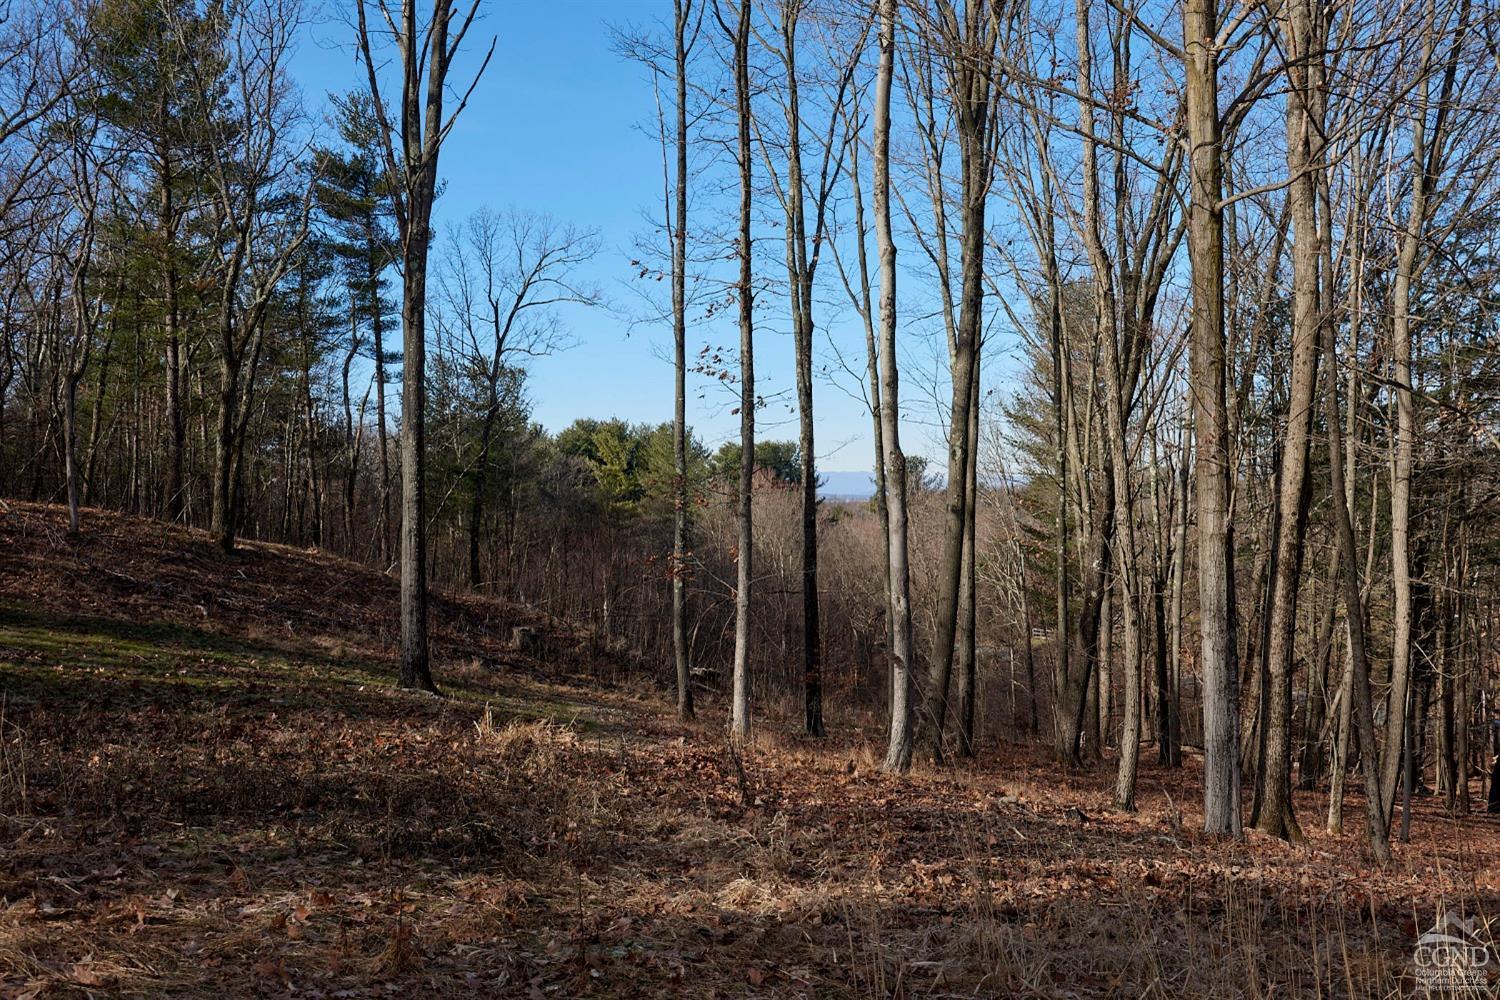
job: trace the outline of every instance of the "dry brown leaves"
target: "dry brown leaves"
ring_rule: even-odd
[[[511,623],[534,623],[556,650],[577,638],[539,615],[473,597],[438,602],[445,700],[389,690],[394,588],[366,570],[310,554],[258,546],[224,564],[201,536],[99,514],[82,543],[63,540],[56,511],[16,504],[0,521],[0,666],[6,693],[0,728],[0,996],[283,996],[1139,996],[1394,996],[1406,989],[1411,945],[1441,900],[1492,913],[1500,883],[1500,831],[1490,816],[1450,817],[1424,799],[1412,840],[1383,871],[1371,866],[1358,836],[1359,801],[1348,803],[1349,836],[1321,834],[1322,794],[1297,799],[1309,844],[1211,842],[1196,834],[1197,767],[1168,771],[1144,763],[1138,814],[1109,809],[1109,768],[1064,775],[1033,745],[990,746],[977,762],[895,778],[874,769],[878,731],[835,719],[836,737],[817,743],[761,732],[739,766],[727,753],[712,705],[699,726],[676,723],[665,701],[589,684],[538,663],[499,664]]]

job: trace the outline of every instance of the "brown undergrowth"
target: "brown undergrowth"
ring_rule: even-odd
[[[1196,832],[1197,769],[1143,766],[1138,814],[1110,810],[1108,768],[1064,775],[1033,745],[990,745],[976,762],[894,778],[877,771],[879,732],[838,719],[834,738],[813,744],[768,720],[741,760],[728,754],[713,704],[696,725],[675,722],[666,698],[625,680],[634,665],[599,659],[584,636],[539,613],[477,598],[441,596],[433,625],[442,698],[393,691],[395,583],[366,569],[304,552],[254,545],[222,558],[203,535],[91,511],[83,539],[67,539],[57,510],[10,503],[0,513],[0,996],[627,996],[1380,997],[1410,994],[1413,942],[1442,906],[1491,917],[1500,888],[1500,830],[1491,816],[1450,817],[1424,799],[1409,843],[1380,871],[1360,845],[1358,800],[1348,803],[1348,837],[1321,834],[1322,794],[1297,799],[1309,844],[1210,842]],[[507,641],[518,623],[543,631],[543,655],[523,658]]]

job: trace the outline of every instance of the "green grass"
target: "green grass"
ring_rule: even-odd
[[[226,706],[291,705],[301,708],[334,708],[359,716],[362,703],[394,696],[395,657],[325,650],[303,639],[250,640],[179,625],[129,622],[99,617],[46,615],[0,603],[0,690],[8,702],[63,705],[80,700],[119,709],[165,702],[207,702]],[[570,698],[547,686],[506,680],[506,691],[499,690],[499,676],[467,663],[459,670],[436,670],[447,708],[480,711],[487,704],[501,717],[543,719],[597,734],[612,730],[596,701]]]
[[[5,607],[0,608],[0,676],[8,696],[52,700],[85,680],[126,697],[133,690],[162,686],[224,698],[261,696],[270,685],[291,683],[306,693],[332,693],[351,687],[389,683],[389,667],[366,658],[325,653],[311,647],[227,637],[203,630],[163,624],[137,624],[95,617],[53,617]]]

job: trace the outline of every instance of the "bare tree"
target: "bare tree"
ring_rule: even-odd
[[[852,306],[861,321],[865,339],[865,363],[863,372],[850,371],[860,382],[862,396],[871,418],[874,473],[874,502],[881,541],[882,591],[887,597],[884,614],[886,650],[894,649],[894,620],[888,606],[892,583],[889,537],[890,527],[881,399],[880,348],[877,337],[874,298],[867,239],[870,227],[866,219],[860,154],[864,139],[858,133],[862,128],[863,117],[861,107],[864,88],[857,80],[843,113],[850,122],[849,166],[846,172],[849,179],[855,249],[854,271],[852,275],[839,250],[838,239],[831,240],[830,245],[840,277]],[[865,30],[856,51],[863,48],[869,32]],[[872,14],[878,18],[878,11],[872,7]],[[887,694],[891,698],[888,675]]]
[[[601,302],[599,290],[578,281],[574,273],[596,255],[599,243],[596,232],[557,224],[547,216],[512,211],[502,215],[485,208],[474,213],[451,236],[446,269],[442,277],[443,293],[454,323],[464,338],[468,369],[475,374],[481,394],[477,454],[469,465],[472,485],[468,515],[467,577],[471,588],[483,586],[480,552],[492,462],[492,450],[505,399],[503,381],[508,369],[524,364],[526,359],[549,355],[566,346],[566,334],[557,308],[568,305],[593,306]]]
[[[664,45],[654,32],[616,29],[616,46],[625,56],[642,64],[651,75],[662,161],[662,201],[660,225],[666,236],[666,248],[647,244],[642,255],[669,259],[670,304],[658,314],[653,308],[653,318],[669,318],[673,336],[674,393],[673,416],[673,529],[672,556],[668,571],[672,596],[671,613],[678,716],[686,720],[694,715],[691,644],[688,622],[688,585],[691,575],[692,500],[688,459],[690,444],[686,413],[688,360],[687,331],[689,301],[689,199],[692,177],[689,167],[691,140],[689,98],[694,52],[701,33],[705,4],[697,0],[674,0],[669,44]],[[661,95],[661,78],[670,78],[673,95],[670,130]],[[654,269],[638,259],[631,264],[641,268],[640,277],[651,277]]]
[[[91,215],[80,223],[70,283],[73,315],[73,333],[64,377],[65,467],[69,530],[76,534],[79,530],[80,484],[76,418],[78,386],[87,370],[92,355],[97,324],[103,307],[102,300],[91,295],[89,285],[94,237],[94,225]]]
[[[673,186],[669,226],[672,243],[672,316],[674,351],[673,453],[674,465],[673,505],[672,608],[673,644],[679,718],[688,719],[694,715],[686,595],[689,541],[689,513],[686,406],[686,356],[688,197],[688,85],[689,59],[701,25],[701,7],[694,9],[694,0],[674,0],[673,37],[675,182]]]
[[[843,156],[849,141],[843,107],[862,44],[863,32],[845,64],[837,67],[826,127],[818,137],[812,177],[804,170],[804,115],[798,59],[800,18],[807,0],[777,0],[776,15],[779,36],[773,48],[783,67],[784,87],[781,98],[787,132],[778,142],[762,135],[762,146],[781,144],[785,168],[784,180],[768,150],[767,157],[771,184],[785,215],[786,261],[794,341],[798,409],[802,537],[801,564],[803,619],[804,727],[809,736],[825,736],[823,716],[821,644],[818,585],[818,480],[814,432],[813,383],[814,295],[816,274],[829,229],[829,203],[843,166]]]
[[[910,768],[914,740],[912,704],[912,621],[908,546],[907,467],[899,436],[900,403],[896,336],[896,251],[891,222],[890,136],[891,128],[891,93],[898,14],[897,0],[877,0],[879,13],[878,38],[879,52],[872,127],[873,205],[880,278],[880,410],[890,570],[888,613],[891,619],[891,693],[889,741],[883,769],[902,774]]]
[[[1345,690],[1346,719],[1352,713],[1361,747],[1361,763],[1366,790],[1367,828],[1372,850],[1379,861],[1389,859],[1387,816],[1378,794],[1379,779],[1365,631],[1364,605],[1349,498],[1352,492],[1352,479],[1345,467],[1344,443],[1337,391],[1336,331],[1332,324],[1326,324],[1321,336],[1325,373],[1325,412],[1328,431],[1332,505],[1339,558],[1342,590],[1349,641],[1350,668]],[[1342,795],[1341,774],[1330,797],[1330,827],[1336,826],[1337,814],[1333,812]],[[1336,764],[1340,772],[1346,765],[1346,752],[1339,752]],[[1347,748],[1347,720],[1343,744]]]
[[[1453,94],[1458,63],[1469,28],[1469,4],[1460,0],[1430,0],[1423,4],[1420,23],[1421,53],[1415,69],[1415,98],[1410,103],[1409,192],[1391,289],[1391,349],[1396,418],[1391,477],[1392,641],[1391,686],[1385,737],[1381,755],[1380,796],[1387,821],[1393,812],[1398,768],[1410,751],[1408,736],[1412,672],[1413,605],[1410,515],[1416,429],[1412,361],[1414,288],[1422,269],[1429,222],[1445,195],[1436,186],[1448,149],[1455,116]]]
[[[1185,0],[1182,8],[1190,200],[1188,241],[1192,275],[1191,376],[1197,455],[1196,474],[1199,598],[1203,683],[1205,831],[1237,837],[1241,834],[1238,729],[1238,700],[1233,631],[1233,554],[1228,509],[1231,473],[1227,449],[1221,126],[1218,103],[1219,0]]]
[[[106,298],[94,287],[97,280],[95,263],[101,196],[107,183],[105,164],[99,162],[99,119],[80,101],[62,103],[66,116],[54,128],[63,155],[59,158],[64,172],[58,180],[69,204],[60,264],[66,271],[71,310],[70,335],[62,342],[58,363],[62,373],[64,470],[70,533],[79,533],[80,479],[77,421],[77,391],[93,356],[98,326]],[[84,63],[74,70],[80,75],[88,73],[86,42],[79,54]],[[65,324],[59,319],[59,333]]]
[[[472,0],[464,14],[445,0],[433,0],[431,15],[423,22],[418,15],[419,0],[356,0],[358,50],[366,71],[372,105],[379,122],[402,256],[403,324],[401,602],[401,686],[436,691],[429,667],[427,633],[427,546],[425,512],[425,326],[427,302],[427,261],[432,240],[431,213],[436,191],[438,160],[441,148],[494,52],[493,38],[476,73],[450,114],[443,109],[451,66],[478,13],[481,0]],[[380,15],[399,59],[400,130],[391,125],[382,88],[379,35],[370,28],[368,13],[372,6]]]
[[[215,233],[210,268],[218,294],[214,318],[219,380],[214,469],[211,499],[211,528],[223,550],[231,550],[237,536],[239,469],[255,377],[264,339],[266,314],[278,285],[293,265],[307,235],[314,186],[305,180],[297,193],[297,170],[304,150],[288,143],[300,112],[290,99],[285,64],[298,22],[291,0],[263,0],[243,7],[226,30],[225,53],[190,53],[187,64],[200,107],[215,107],[214,92],[227,81],[228,112],[205,121],[206,186]]]
[[[1117,289],[1113,262],[1103,244],[1103,213],[1098,185],[1098,145],[1093,92],[1091,38],[1088,0],[1079,0],[1075,7],[1075,28],[1078,54],[1079,130],[1083,138],[1083,241],[1094,270],[1094,319],[1096,336],[1104,345],[1106,472],[1112,479],[1116,544],[1107,551],[1118,560],[1114,571],[1124,627],[1125,700],[1115,798],[1117,807],[1134,810],[1135,781],[1140,733],[1141,670],[1140,641],[1136,587],[1138,577],[1134,510],[1127,434],[1129,419],[1125,366],[1135,353],[1133,324],[1121,321],[1117,296],[1130,294],[1128,289]],[[1102,720],[1107,722],[1109,710],[1108,655],[1101,655],[1099,699]],[[1112,629],[1109,612],[1104,613],[1101,634],[1107,641]],[[1101,745],[1107,727],[1100,723]]]
[[[749,71],[751,10],[749,0],[738,0],[732,24],[724,12],[730,0],[715,0],[715,16],[731,43],[738,133],[735,155],[740,185],[737,256],[740,270],[735,295],[738,302],[740,346],[740,443],[737,518],[734,661],[730,735],[735,744],[746,742],[749,735],[749,670],[753,568],[753,500],[755,465],[755,415],[756,405],[753,345],[752,198],[751,96]]]
[[[951,404],[949,412],[947,495],[942,568],[924,714],[933,757],[942,760],[944,727],[959,618],[964,542],[972,512],[969,506],[971,414],[976,396],[981,328],[983,324],[985,229],[986,207],[995,172],[995,137],[1000,67],[998,57],[1002,11],[980,3],[965,4],[961,12],[946,0],[936,0],[933,19],[956,126],[960,156],[960,225],[961,269],[958,317],[950,346]],[[940,225],[937,239],[947,239]]]

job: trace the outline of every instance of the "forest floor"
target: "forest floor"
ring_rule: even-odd
[[[1412,838],[1383,870],[1372,866],[1363,845],[1361,801],[1351,794],[1344,838],[1322,833],[1325,794],[1304,794],[1296,803],[1310,842],[1295,847],[1256,836],[1229,844],[1199,834],[1197,760],[1170,772],[1145,755],[1136,814],[1110,808],[1111,766],[1065,774],[1035,745],[989,746],[975,762],[895,778],[879,772],[879,732],[834,721],[835,736],[819,743],[790,736],[791,722],[768,718],[742,759],[728,753],[716,704],[695,725],[678,723],[667,696],[627,680],[629,665],[561,621],[492,600],[439,594],[432,637],[441,698],[393,689],[397,588],[385,575],[323,555],[251,542],[225,558],[204,534],[89,510],[81,539],[67,538],[60,509],[0,501],[0,997],[750,996],[1259,997],[1411,995],[1414,942],[1442,907],[1490,917],[1500,913],[1500,816],[1449,817],[1432,798],[1421,801]],[[512,625],[538,628],[544,648],[532,658],[508,648]]]

